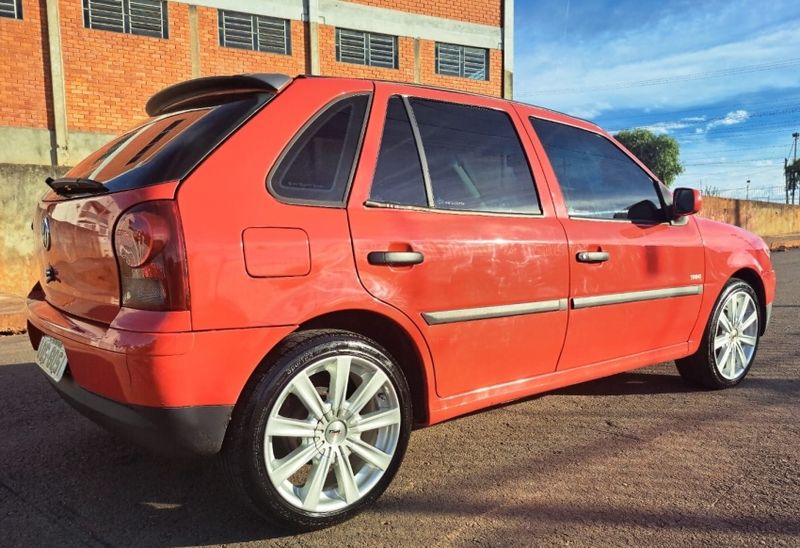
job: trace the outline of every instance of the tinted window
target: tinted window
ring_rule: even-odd
[[[569,212],[571,216],[605,219],[625,219],[637,221],[663,221],[664,215],[654,181],[634,162],[614,144],[601,135],[570,126],[540,119],[530,118],[547,153],[560,185]]]
[[[153,118],[137,128],[106,144],[67,172],[66,177],[89,178],[104,183],[109,190],[114,191],[137,188],[161,182],[182,179],[214,149],[274,96],[273,94],[252,94],[241,97],[219,97],[220,104],[176,113]]]
[[[383,135],[374,179],[371,191],[371,199],[382,202],[419,206],[428,206],[422,169],[410,122],[402,98],[394,96],[389,100]]]
[[[440,102],[412,99],[411,101],[427,161],[435,207],[444,209],[520,213],[540,213],[538,200],[529,167],[518,137],[511,121],[506,113],[489,109]]]
[[[292,145],[271,177],[270,184],[272,191],[280,197],[295,200],[343,203],[348,185],[361,134],[368,98],[365,94],[348,98],[338,102],[324,110],[305,130],[297,141]]]

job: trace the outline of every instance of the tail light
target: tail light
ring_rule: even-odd
[[[185,251],[176,202],[169,200],[142,202],[123,213],[117,223],[114,236],[114,245],[120,273],[122,300],[122,306],[138,309],[160,311],[187,310],[189,302],[188,278],[186,268]]]

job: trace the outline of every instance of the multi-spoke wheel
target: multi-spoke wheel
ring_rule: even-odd
[[[278,350],[278,355],[250,385],[242,403],[237,407],[224,450],[224,459],[229,475],[255,509],[270,521],[296,529],[311,529],[326,526],[348,518],[379,496],[391,480],[404,454],[411,424],[408,389],[402,373],[385,351],[373,342],[352,333],[337,331],[312,331],[293,336]]]
[[[758,296],[749,284],[734,277],[724,288],[718,300],[706,330],[702,344],[695,354],[676,362],[681,376],[688,381],[706,388],[715,389],[729,387],[739,383],[746,375],[754,359],[759,341],[760,323]]]

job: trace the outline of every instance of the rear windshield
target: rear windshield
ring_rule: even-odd
[[[270,93],[248,95],[214,106],[188,110],[155,117],[107,144],[89,156],[69,171],[64,177],[90,179],[103,183],[111,191],[127,190],[186,177],[207,155],[275,95]]]

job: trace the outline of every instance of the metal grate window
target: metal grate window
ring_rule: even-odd
[[[291,39],[290,24],[288,20],[244,13],[220,10],[218,14],[220,46],[289,55],[291,54]]]
[[[162,38],[168,38],[167,2],[160,0],[83,0],[84,27],[88,28]]]
[[[0,17],[5,17],[15,19],[22,19],[22,9],[21,0],[0,0]]]
[[[388,35],[336,28],[336,60],[340,62],[388,68],[398,68],[397,37]]]
[[[454,76],[478,80],[488,80],[489,54],[487,49],[440,43],[436,43],[436,72],[443,75]]]

